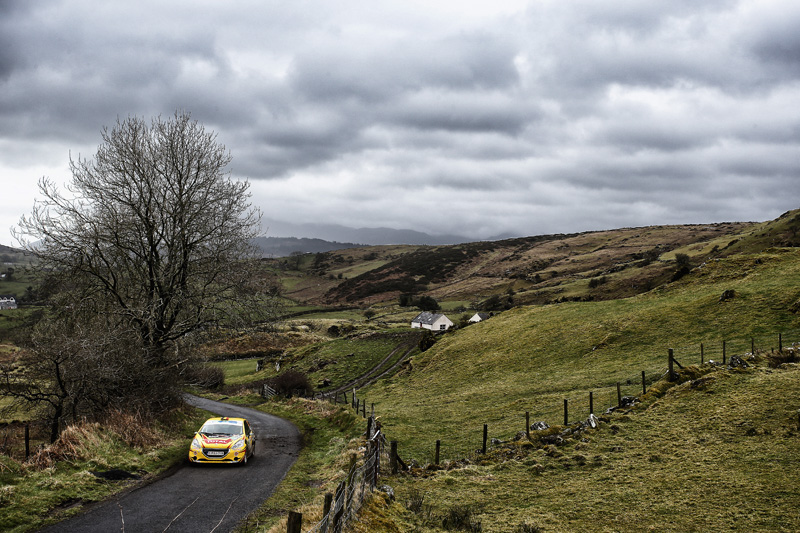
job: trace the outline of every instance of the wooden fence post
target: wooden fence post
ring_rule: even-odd
[[[287,522],[287,533],[301,533],[302,523],[302,514],[293,511],[289,511]]]
[[[366,403],[365,399],[362,403],[362,417],[365,418],[366,418]]]
[[[367,420],[367,430],[366,434],[367,436],[367,440],[370,440],[372,437],[373,421],[373,417],[369,417]]]
[[[620,382],[617,382],[617,398],[618,402],[616,406],[621,407],[622,399],[621,390],[621,386]]]
[[[333,494],[328,492],[325,495],[323,506],[323,519],[320,531],[320,533],[327,533],[328,526],[330,522],[329,514],[331,509],[333,498]]]
[[[702,342],[700,345],[700,361],[701,365],[704,364],[704,345]]]
[[[641,373],[642,390],[642,394],[645,395],[646,393],[646,374],[644,370]]]
[[[593,395],[593,391],[590,391],[589,394],[589,408],[590,414],[594,414]]]
[[[355,492],[353,486],[353,478],[355,474],[355,466],[357,461],[357,457],[353,454],[350,458],[350,465],[348,470],[348,474],[346,484],[348,489],[345,493],[345,507],[348,515],[351,508],[352,500]]]
[[[564,417],[564,425],[568,425],[568,399],[564,399],[563,407]]]
[[[526,411],[525,416],[526,422],[525,426],[526,436],[530,441],[530,415],[528,411]]]
[[[381,447],[380,442],[376,442],[373,451],[374,455],[373,464],[373,468],[371,474],[370,484],[370,488],[373,489],[377,486],[378,480],[380,473]],[[399,456],[395,452],[395,456],[399,463]]]
[[[435,446],[435,455],[434,464],[438,466],[440,462],[440,454],[441,440],[437,440]]]
[[[345,507],[343,499],[345,487],[345,482],[343,481],[338,484],[335,494],[334,501],[335,510],[331,527],[331,531],[336,532],[340,531],[341,529],[340,523],[345,510]]]
[[[668,350],[668,367],[669,381],[675,381],[676,377],[674,371],[673,357],[673,353],[674,353],[672,348],[671,348],[669,349]]]
[[[488,429],[488,425],[484,423],[483,428],[483,436],[482,453],[486,455],[487,449]]]
[[[755,338],[751,337],[751,354],[754,355],[755,355],[755,348],[754,339]]]
[[[398,472],[398,442],[393,440],[394,441],[390,441],[390,470],[392,475],[396,475]]]
[[[782,333],[779,333],[778,338],[778,349],[779,353],[782,352]]]

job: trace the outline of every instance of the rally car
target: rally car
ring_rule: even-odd
[[[247,420],[243,418],[216,417],[208,419],[196,433],[191,444],[188,457],[192,463],[227,463],[246,464],[248,460],[255,452],[255,436]]]

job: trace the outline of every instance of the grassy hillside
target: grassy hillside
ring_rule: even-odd
[[[368,402],[374,402],[388,438],[398,440],[401,458],[430,463],[435,441],[441,439],[443,459],[472,457],[470,461],[451,463],[448,469],[393,478],[401,504],[372,518],[391,521],[399,530],[440,531],[447,513],[468,511],[485,532],[528,531],[622,531],[797,530],[800,520],[793,510],[800,501],[800,446],[796,399],[800,386],[800,372],[794,364],[777,371],[763,365],[738,371],[718,370],[708,364],[694,372],[710,372],[705,378],[676,387],[646,409],[608,416],[600,428],[555,446],[540,448],[512,440],[525,426],[524,413],[555,426],[563,424],[563,399],[569,399],[571,424],[588,416],[588,393],[593,391],[597,414],[616,402],[616,383],[621,381],[624,394],[641,395],[640,371],[647,371],[648,387],[666,371],[668,347],[684,365],[699,365],[701,342],[705,359],[722,359],[722,341],[726,340],[726,356],[750,352],[752,342],[760,354],[777,347],[777,332],[783,332],[784,346],[800,340],[800,249],[774,248],[759,253],[734,255],[706,263],[681,279],[643,295],[613,301],[568,303],[515,309],[443,337],[433,348],[414,358],[410,369],[365,391]],[[483,424],[488,424],[490,437],[509,443],[493,445],[485,459],[473,453],[481,446]],[[724,291],[734,291],[731,299],[720,299]]]
[[[676,270],[676,253],[685,254],[692,264],[698,264],[740,241],[756,227],[766,235],[771,235],[769,228],[752,223],[722,223],[705,225],[659,226],[531,237],[445,246],[376,246],[327,252],[265,261],[281,277],[285,296],[298,304],[355,304],[364,306],[397,300],[401,293],[428,294],[440,301],[465,300],[477,304],[493,295],[514,293],[514,304],[537,304],[573,300],[605,300],[630,296],[641,293],[670,280]],[[787,240],[768,237],[779,243]]]
[[[398,435],[407,454],[419,457],[429,452],[436,438],[455,445],[479,442],[482,425],[489,422],[493,436],[508,438],[524,426],[524,411],[529,411],[536,418],[558,423],[564,398],[572,399],[575,405],[587,410],[589,390],[599,399],[595,406],[616,402],[616,382],[623,382],[625,393],[640,390],[641,370],[651,382],[666,370],[668,348],[673,348],[677,359],[685,364],[699,363],[702,342],[705,359],[720,359],[723,339],[729,354],[749,352],[752,336],[759,348],[776,347],[778,331],[798,333],[800,321],[795,308],[800,295],[800,251],[793,249],[776,249],[759,254],[714,260],[675,283],[652,292],[627,299],[518,308],[443,337],[433,348],[412,360],[412,370],[370,388],[366,395],[383,417],[388,432]],[[727,290],[736,291],[732,300],[720,301],[720,295]],[[576,408],[575,417],[587,415]]]
[[[495,446],[487,456],[443,470],[396,476],[387,481],[394,487],[398,503],[388,508],[376,505],[365,513],[356,531],[441,531],[446,518],[468,517],[466,531],[500,532],[647,531],[796,531],[800,529],[798,469],[800,465],[800,433],[797,422],[797,403],[786,399],[796,398],[800,385],[800,371],[796,367],[783,370],[758,369],[710,374],[700,383],[690,382],[674,388],[647,409],[609,417],[595,430],[587,430],[579,437],[565,439],[562,445],[541,448],[517,444]]]

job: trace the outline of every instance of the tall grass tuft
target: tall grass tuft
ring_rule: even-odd
[[[84,423],[68,426],[54,443],[40,449],[28,459],[27,464],[35,470],[43,470],[54,467],[58,462],[72,462],[84,460],[90,457],[91,451],[100,445],[100,423]]]
[[[478,533],[483,530],[481,521],[475,515],[477,514],[473,506],[465,504],[456,504],[447,510],[442,521],[442,527],[446,530],[459,530]]]
[[[163,441],[164,437],[150,418],[145,416],[140,411],[131,412],[119,410],[111,410],[106,413],[101,421],[102,427],[114,433],[122,439],[127,445],[140,451],[153,447],[153,443]]]

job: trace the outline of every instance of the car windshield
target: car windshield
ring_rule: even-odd
[[[240,435],[243,433],[241,424],[234,422],[216,421],[205,423],[199,432],[205,435]]]

